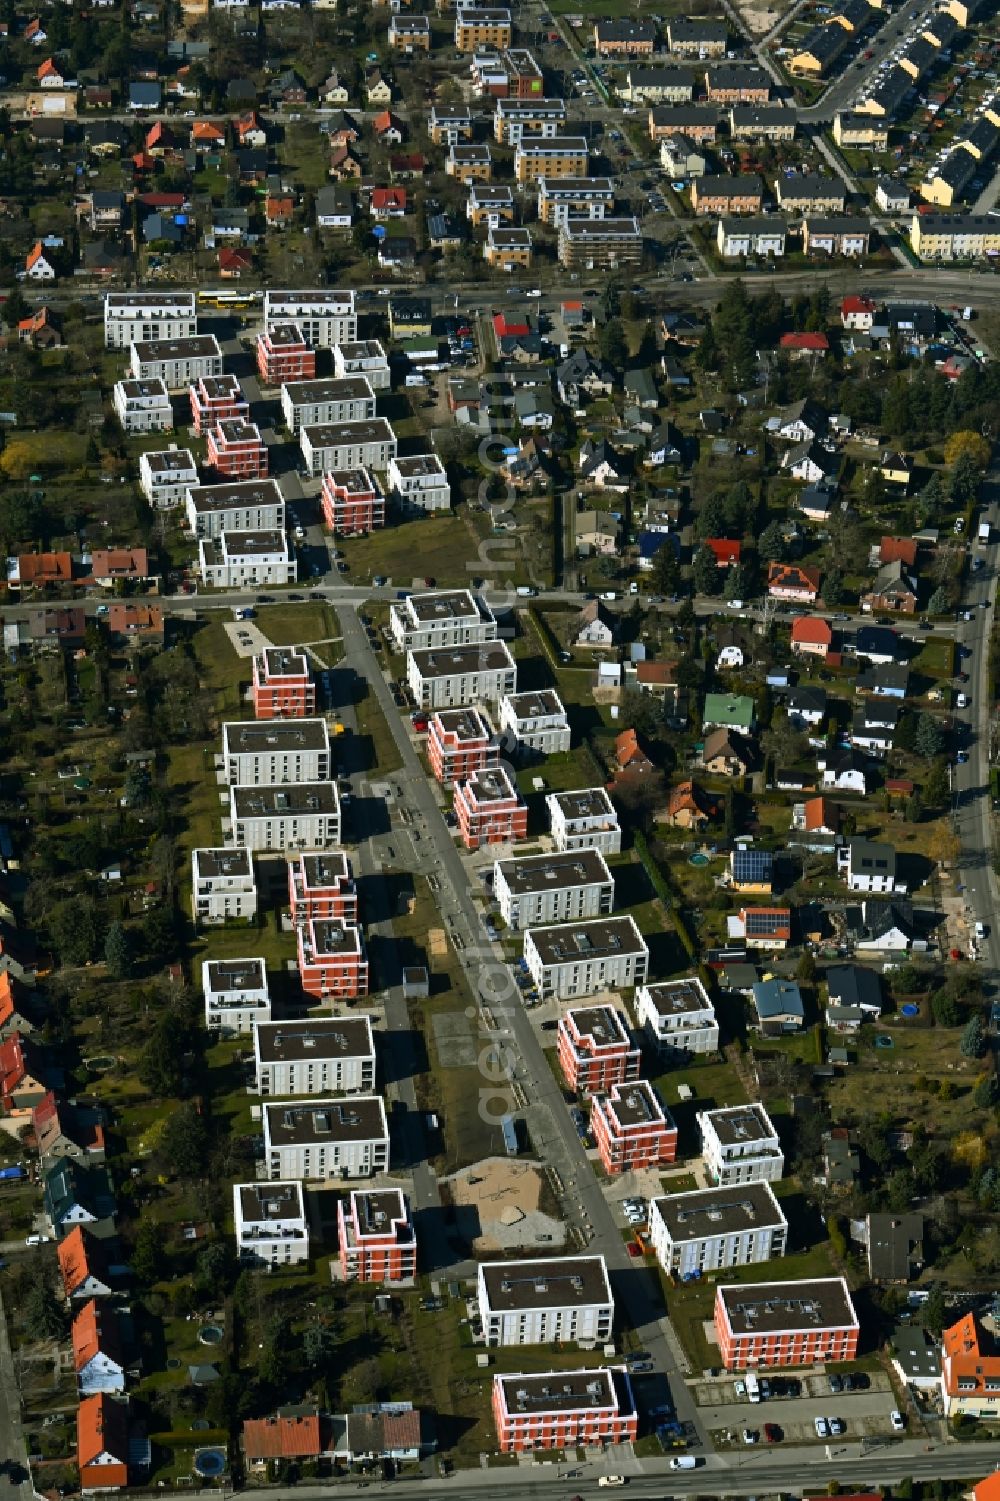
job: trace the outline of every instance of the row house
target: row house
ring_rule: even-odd
[[[197,317],[194,291],[178,291],[174,292],[109,292],[104,295],[103,318],[105,348],[127,350],[134,343],[186,339],[197,335]]]
[[[779,176],[775,182],[775,191],[778,204],[784,212],[800,214],[843,214],[846,202],[846,190],[841,180],[821,173],[799,173],[786,176]]]
[[[202,963],[202,981],[205,1021],[209,1031],[230,1034],[250,1034],[258,1023],[270,1021],[271,1005],[268,981],[263,959],[258,958],[236,958],[224,960],[207,960]]]
[[[220,347],[214,335],[197,335],[189,338],[134,343],[131,347],[130,364],[129,368],[132,379],[139,382],[161,380],[169,392],[181,392],[199,379],[222,375],[223,359]]]
[[[371,419],[304,426],[300,432],[300,447],[307,472],[314,477],[326,471],[359,468],[373,468],[384,471],[396,454],[396,437],[386,417],[376,417]]]
[[[291,784],[281,787],[230,787],[230,825],[234,844],[240,849],[277,851],[303,849],[327,849],[341,845],[341,810],[336,784],[332,782]]]
[[[714,1187],[654,1199],[650,1207],[650,1240],[660,1266],[670,1276],[680,1280],[718,1270],[765,1263],[784,1255],[787,1244],[787,1221],[768,1182],[728,1187]]]
[[[78,1308],[74,1315],[71,1328],[73,1359],[78,1393],[82,1399],[98,1393],[123,1393],[126,1385],[125,1337],[118,1311],[103,1299],[91,1298]]]
[[[255,1088],[261,1096],[278,1100],[308,1095],[335,1096],[373,1093],[375,1089],[376,1061],[371,1018],[367,1016],[339,1016],[335,1018],[310,1017],[302,1020],[262,1022],[254,1031]]]
[[[258,896],[252,859],[247,851],[224,848],[202,848],[192,851],[192,875],[193,913],[197,923],[219,923],[233,920],[252,921],[258,910]]]
[[[713,1319],[722,1365],[728,1370],[746,1370],[758,1367],[796,1367],[850,1361],[856,1357],[860,1332],[859,1322],[844,1278],[819,1278],[806,1281],[717,1286]]]
[[[285,382],[281,392],[281,406],[286,427],[294,434],[300,432],[303,427],[373,419],[376,414],[376,400],[372,386],[365,375],[354,375],[342,378]]]
[[[106,1298],[112,1295],[112,1279],[109,1271],[105,1242],[80,1225],[73,1227],[57,1246],[57,1260],[64,1293],[70,1305],[82,1305],[93,1298]]]
[[[149,450],[140,455],[139,464],[140,489],[154,509],[167,509],[183,503],[188,489],[198,484],[198,472],[194,458],[189,449],[181,449],[172,444],[165,450]]]
[[[268,451],[257,425],[242,419],[224,419],[210,430],[207,437],[206,463],[219,474],[235,479],[254,479],[267,477],[269,464]]]
[[[512,15],[510,9],[467,6],[457,9],[454,34],[454,46],[459,53],[475,53],[485,49],[502,50],[511,47],[513,35]]]
[[[624,1014],[611,1004],[597,1004],[590,1006],[568,1008],[559,1020],[557,1030],[557,1056],[566,1085],[576,1094],[593,1095],[638,1081],[641,1069],[641,1050],[633,1043]]]
[[[288,861],[288,888],[291,919],[296,926],[314,919],[327,919],[356,924],[358,920],[358,893],[348,856],[341,849],[332,851],[299,853]]]
[[[868,255],[871,238],[871,226],[867,220],[858,216],[835,215],[823,217],[805,218],[802,227],[803,252],[807,255],[819,254],[855,258]]]
[[[676,1060],[694,1055],[717,1052],[719,1043],[719,1027],[714,1008],[703,983],[697,975],[640,987],[636,996],[636,1017],[649,1039],[661,1054],[665,1054]]]
[[[668,50],[675,55],[700,59],[725,57],[729,42],[728,30],[724,20],[702,20],[691,18],[674,18],[669,21],[667,27]]]
[[[498,99],[493,119],[494,137],[499,144],[518,146],[526,137],[547,139],[559,136],[566,122],[566,102],[559,98],[513,99]]]
[[[454,786],[453,803],[460,838],[467,849],[474,852],[485,845],[512,843],[527,837],[528,809],[505,769],[499,765],[491,769],[479,771]]]
[[[81,1492],[85,1496],[127,1489],[131,1479],[139,1480],[139,1468],[132,1463],[133,1446],[130,1436],[128,1402],[104,1391],[82,1397],[77,1411],[76,1424],[76,1461]]]
[[[692,69],[680,66],[646,68],[630,67],[627,72],[625,87],[619,91],[632,103],[645,102],[652,105],[675,104],[689,105],[693,101],[696,85],[695,73]]]
[[[713,145],[717,139],[719,124],[719,112],[714,106],[686,103],[670,103],[651,107],[648,116],[648,134],[655,144],[677,135],[683,135],[696,146]]]
[[[438,711],[430,720],[427,746],[428,758],[432,773],[440,783],[450,786],[499,767],[500,743],[488,718],[480,708],[471,707]]]
[[[764,105],[733,105],[729,112],[730,133],[732,140],[757,143],[764,142],[791,142],[795,138],[797,122],[797,112],[780,104]]]
[[[330,348],[357,340],[357,313],[354,292],[345,290],[269,290],[264,293],[263,314],[264,327],[268,331],[274,324],[291,322],[298,326],[306,340],[314,349]]]
[[[391,380],[388,358],[380,341],[372,339],[345,342],[334,346],[332,351],[334,375],[337,380],[365,378],[373,392],[389,389]]]
[[[304,1103],[265,1102],[262,1107],[264,1169],[271,1180],[337,1180],[373,1176],[389,1169],[389,1134],[384,1102],[381,1096],[359,1096],[344,1100],[317,1098]]]
[[[655,22],[648,20],[622,18],[597,20],[594,25],[594,44],[596,55],[604,57],[651,57],[656,47],[657,35]]]
[[[663,1105],[649,1081],[639,1080],[613,1086],[609,1093],[596,1096],[591,1107],[590,1124],[602,1167],[609,1177],[646,1168],[672,1164],[676,1159],[678,1131],[669,1110]]]
[[[585,138],[574,136],[554,136],[540,140],[522,140],[515,150],[514,173],[517,183],[537,183],[540,179],[579,178],[586,176],[589,162],[589,149]]]
[[[297,924],[297,960],[300,982],[305,993],[323,1001],[363,997],[369,993],[369,963],[360,926],[334,919],[316,918]]]
[[[562,926],[527,929],[524,939],[524,961],[542,999],[563,999],[638,986],[647,980],[649,956],[647,947],[631,916],[611,916]]]
[[[703,78],[706,97],[712,103],[724,105],[766,104],[770,101],[774,83],[767,71],[756,64],[728,64],[705,69]]]
[[[492,176],[492,155],[489,145],[484,143],[454,145],[450,147],[445,163],[445,173],[467,186],[477,182],[490,183]]]
[[[301,1181],[233,1184],[234,1223],[237,1254],[241,1265],[269,1269],[297,1264],[308,1261],[310,1235]]]
[[[569,1452],[581,1446],[591,1450],[607,1449],[611,1445],[633,1443],[638,1434],[638,1413],[627,1372],[623,1368],[605,1367],[590,1370],[564,1371],[527,1375],[496,1375],[493,1380],[492,1410],[500,1453],[530,1453],[536,1450]]]
[[[621,831],[616,810],[605,787],[595,787],[548,794],[546,800],[551,836],[556,850],[561,852],[595,849],[607,855],[619,853],[621,848]]]
[[[701,1111],[697,1115],[705,1172],[713,1184],[723,1187],[760,1182],[776,1182],[783,1176],[784,1156],[777,1132],[762,1105],[752,1104]]]
[[[634,217],[610,218],[587,218],[567,217],[560,227],[557,250],[559,263],[569,270],[613,269],[620,266],[637,266],[641,264],[643,252],[643,242],[638,220]]]
[[[189,396],[193,426],[196,434],[201,437],[220,422],[229,419],[248,420],[250,411],[249,403],[236,376],[229,373],[214,377],[201,378],[190,387]]]
[[[169,432],[174,429],[174,419],[171,401],[165,382],[159,378],[141,380],[127,379],[115,383],[112,396],[114,410],[125,433],[129,435],[154,431]]]
[[[417,1240],[406,1197],[401,1189],[384,1189],[376,1191],[352,1191],[348,1198],[340,1198],[337,1205],[339,1254],[338,1265],[341,1280],[345,1282],[361,1281],[386,1285],[411,1282],[416,1274]]]
[[[487,604],[467,590],[450,590],[412,593],[390,605],[389,628],[394,648],[398,652],[438,649],[496,641],[497,626],[495,617]]]
[[[490,267],[508,273],[529,268],[532,262],[532,239],[529,229],[517,227],[490,228],[483,249],[483,258]]]
[[[292,647],[269,647],[253,658],[251,690],[255,716],[258,720],[301,719],[314,716],[316,708],[316,687],[304,650]]]
[[[759,216],[743,218],[720,218],[717,229],[716,242],[720,255],[726,258],[742,256],[757,256],[776,259],[784,256],[786,247],[787,227],[785,220],[779,216]]]
[[[513,223],[515,216],[513,193],[510,187],[473,182],[470,187],[466,208],[466,216],[474,227],[496,228]]]
[[[494,896],[507,927],[513,931],[565,922],[581,921],[609,916],[613,910],[614,882],[603,853],[594,849],[582,849],[577,851],[551,852],[498,861],[494,868]]]
[[[707,174],[694,180],[691,186],[691,205],[698,216],[712,215],[727,216],[748,214],[760,215],[763,202],[763,183],[757,174],[738,175],[720,174]]]
[[[331,776],[331,750],[326,720],[318,717],[228,722],[223,723],[221,761],[223,780],[231,786],[269,786],[278,784],[326,781]]]
[[[499,728],[513,754],[533,757],[557,754],[569,751],[571,743],[571,732],[567,713],[556,692],[552,688],[509,695],[501,701],[499,715]]]
[[[493,1348],[573,1342],[586,1349],[601,1346],[612,1337],[615,1304],[604,1257],[591,1255],[480,1263],[477,1270],[477,1305],[486,1345]]]
[[[909,244],[919,259],[929,261],[977,260],[983,257],[1000,254],[1000,221],[990,215],[971,212],[915,214],[912,219]]]
[[[415,703],[423,709],[463,707],[482,702],[496,704],[504,695],[516,690],[516,665],[505,642],[493,641],[468,646],[406,652],[407,682]]]
[[[889,124],[870,114],[853,111],[842,111],[834,115],[833,138],[839,147],[851,149],[864,149],[874,152],[882,152],[888,149]],[[905,206],[909,205],[908,193]]]
[[[327,471],[323,476],[320,498],[325,524],[334,535],[343,536],[365,535],[386,525],[385,497],[375,478],[366,467]]]
[[[537,213],[540,221],[559,229],[570,219],[603,219],[612,213],[615,205],[615,192],[613,180],[608,177],[591,177],[551,179],[544,177],[538,183]]]
[[[287,383],[314,380],[316,373],[316,352],[306,339],[301,328],[293,322],[278,322],[267,326],[257,337],[255,346],[257,371],[262,384],[267,387],[283,386]]]

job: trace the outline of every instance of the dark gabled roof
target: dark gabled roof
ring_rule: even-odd
[[[900,641],[895,631],[887,627],[863,626],[858,628],[855,641],[857,653],[897,656],[900,649]]]
[[[814,712],[825,713],[827,706],[827,693],[824,688],[805,684],[789,689],[785,699],[786,709],[793,712]]]
[[[859,1007],[880,1011],[882,1003],[881,983],[876,972],[861,966],[848,964],[830,966],[825,974],[830,1002],[835,1004]]]

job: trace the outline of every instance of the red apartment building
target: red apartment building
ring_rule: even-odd
[[[482,771],[497,769],[499,765],[499,744],[491,723],[481,710],[472,707],[436,712],[429,723],[428,752],[431,769],[436,779],[446,785],[454,785]]]
[[[386,514],[385,499],[374,478],[366,468],[325,472],[322,482],[321,500],[325,522],[329,529],[336,535],[356,535],[384,527]]]
[[[262,382],[267,386],[278,386],[287,382],[316,379],[316,352],[307,344],[299,325],[289,322],[275,324],[258,335],[256,343],[257,368]]]
[[[280,647],[267,649],[253,660],[252,675],[252,689],[255,717],[261,719],[312,717],[316,711],[316,685],[309,671],[306,655],[296,648]]]
[[[500,1452],[519,1453],[537,1449],[566,1451],[580,1446],[597,1447],[634,1441],[638,1430],[637,1410],[627,1371],[617,1367],[527,1375],[496,1375],[493,1382],[492,1409]]]
[[[267,477],[269,470],[268,451],[255,424],[236,418],[222,420],[208,432],[206,462],[221,475],[240,480]]]
[[[356,1190],[338,1201],[338,1233],[340,1274],[344,1281],[391,1283],[409,1280],[415,1276],[417,1245],[405,1195],[398,1188],[372,1192]]]
[[[598,1004],[592,1006],[569,1008],[559,1020],[557,1032],[557,1054],[563,1075],[569,1087],[577,1093],[593,1094],[639,1079],[642,1053],[632,1042],[623,1014],[610,1005]]]
[[[300,982],[304,992],[321,1000],[337,998],[350,999],[367,996],[369,987],[369,969],[367,956],[360,927],[333,919],[316,918],[301,924],[297,931],[297,947]]]
[[[288,887],[292,920],[296,925],[319,919],[356,925],[358,918],[358,896],[349,858],[343,851],[334,850],[314,853],[300,853],[288,860]]]
[[[478,772],[467,780],[456,785],[454,791],[454,807],[462,840],[468,850],[477,850],[485,844],[507,844],[527,837],[528,810],[504,768],[498,767]]]
[[[731,1371],[759,1367],[801,1366],[855,1359],[860,1325],[843,1277],[767,1284],[720,1285],[717,1289],[714,1313],[714,1324],[723,1365]]]
[[[189,388],[190,403],[194,429],[200,437],[222,421],[230,419],[249,419],[249,403],[244,396],[238,379],[232,373],[215,377],[202,377]]]
[[[652,1086],[646,1079],[613,1086],[609,1093],[594,1098],[591,1111],[591,1129],[602,1165],[609,1176],[645,1167],[673,1163],[676,1159],[678,1131],[669,1110],[662,1104]]]

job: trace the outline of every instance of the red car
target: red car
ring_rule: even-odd
[[[765,1423],[763,1426],[764,1436],[767,1443],[777,1443],[783,1441],[783,1431],[779,1426],[773,1423]]]
[[[627,1254],[632,1258],[640,1258],[643,1254],[642,1248],[637,1242],[631,1242],[626,1245]]]

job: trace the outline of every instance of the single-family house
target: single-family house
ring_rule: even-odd
[[[862,610],[869,613],[886,610],[909,614],[915,614],[917,606],[916,580],[908,576],[901,561],[897,560],[880,566],[871,590],[861,595],[860,600]]]
[[[718,728],[705,734],[701,756],[701,763],[704,769],[714,774],[735,777],[745,776],[756,767],[758,758],[753,744],[746,736],[727,728]]]
[[[801,1030],[804,1024],[804,1006],[799,986],[793,981],[777,978],[757,981],[753,986],[753,1002],[757,1017],[757,1025],[763,1036],[775,1036]]]
[[[774,561],[769,564],[767,578],[768,594],[775,599],[814,603],[819,593],[820,577],[819,571],[812,567]]]
[[[604,648],[612,646],[617,638],[618,631],[616,617],[606,610],[600,600],[587,601],[577,616],[573,638],[573,645]]]
[[[693,779],[687,779],[671,789],[664,812],[660,815],[660,819],[674,827],[686,829],[701,829],[715,816],[716,806],[712,798],[701,789]]]
[[[792,622],[790,637],[791,650],[795,655],[806,656],[815,656],[825,661],[832,649],[833,637],[833,628],[827,620],[818,616],[798,616]]]

